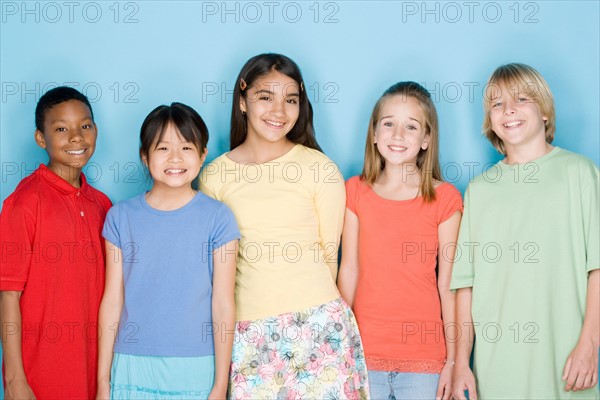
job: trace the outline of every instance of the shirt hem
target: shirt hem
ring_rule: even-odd
[[[327,296],[322,299],[312,302],[305,304],[300,305],[290,310],[291,309],[282,310],[259,314],[252,314],[248,316],[246,315],[236,316],[236,322],[252,321],[265,319],[271,317],[289,313],[297,312],[313,307],[333,301],[341,297],[339,293],[334,294],[336,295],[331,296]]]
[[[367,370],[400,372],[417,373],[439,374],[444,366],[446,360],[417,360],[395,359],[391,359],[366,356]]]

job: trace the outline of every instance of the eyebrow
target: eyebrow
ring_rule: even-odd
[[[261,90],[257,90],[256,94],[266,94],[273,95],[274,93],[272,91],[264,89],[259,89]]]
[[[418,119],[411,117],[409,117],[409,119],[414,121],[418,123],[420,124],[418,125],[422,125],[422,124]],[[395,116],[393,115],[386,115],[388,116],[383,116],[379,119],[382,120],[387,118],[391,118]]]
[[[274,92],[266,89],[259,89],[261,90],[257,90],[256,95],[263,94],[275,95],[274,94]],[[300,97],[300,94],[297,92],[293,92],[295,93],[290,93],[285,96],[287,97]]]
[[[60,122],[64,123],[69,121],[68,120],[62,119],[56,119],[54,120],[50,120],[50,123],[56,123]],[[91,116],[87,116],[87,117],[80,119],[80,121],[84,121],[89,120],[93,121],[93,120]]]

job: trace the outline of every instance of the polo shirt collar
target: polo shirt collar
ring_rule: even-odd
[[[39,171],[42,179],[55,188],[61,192],[65,194],[75,194],[80,191],[89,201],[94,199],[91,186],[87,182],[86,178],[82,171],[80,175],[81,187],[77,189],[65,180],[56,174],[44,164],[40,164]]]

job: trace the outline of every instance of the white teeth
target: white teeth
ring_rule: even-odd
[[[86,150],[84,149],[83,150],[69,151],[65,151],[69,154],[76,155],[82,155]]]
[[[514,122],[505,123],[504,126],[508,128],[511,127],[517,126],[521,124],[523,122],[519,121],[512,121]]]
[[[284,125],[284,123],[280,122],[271,121],[267,120],[264,121],[270,125],[276,126],[279,127]]]
[[[401,146],[397,146],[389,145],[391,146],[387,146],[392,150],[397,151],[402,151],[406,150],[406,147]]]
[[[165,173],[169,174],[173,174],[182,173],[186,171],[185,169],[169,169],[165,170]]]

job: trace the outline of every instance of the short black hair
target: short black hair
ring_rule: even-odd
[[[205,123],[199,114],[191,107],[178,102],[173,102],[170,106],[162,105],[155,108],[145,119],[142,125],[140,133],[140,157],[148,156],[152,145],[161,141],[170,123],[178,130],[181,137],[187,141],[196,145],[200,153],[204,152],[209,138],[208,129]]]
[[[92,108],[88,99],[86,96],[74,88],[65,86],[60,86],[47,91],[38,101],[35,112],[35,119],[36,129],[43,132],[45,117],[46,112],[53,107],[64,102],[72,100],[76,100],[80,101],[86,105],[90,111],[92,121],[94,120]]]

